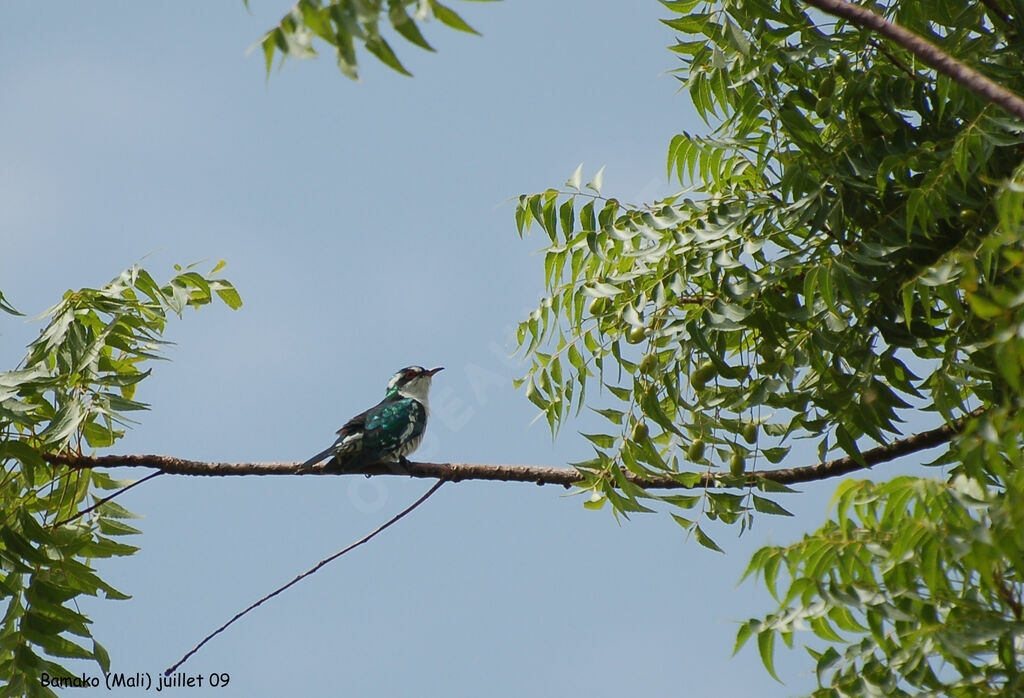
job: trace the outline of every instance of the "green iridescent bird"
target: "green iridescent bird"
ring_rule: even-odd
[[[390,380],[385,397],[381,402],[349,420],[338,432],[338,438],[331,446],[305,462],[301,467],[309,467],[329,458],[337,459],[340,469],[359,464],[404,461],[422,442],[428,415],[428,393],[433,376],[443,368],[425,369],[419,366],[410,366],[397,372]]]

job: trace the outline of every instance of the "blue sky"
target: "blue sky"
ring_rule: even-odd
[[[290,62],[266,82],[260,54],[245,51],[289,6],[253,0],[251,15],[237,2],[11,4],[4,8],[10,30],[0,46],[0,286],[11,303],[32,316],[53,304],[65,289],[99,285],[139,260],[160,279],[174,264],[223,259],[246,304],[239,312],[208,308],[169,325],[170,362],[159,364],[136,396],[154,406],[113,452],[156,453],[214,461],[300,461],[325,447],[343,420],[377,401],[393,371],[412,363],[447,366],[435,381],[432,421],[417,460],[560,465],[588,457],[589,445],[570,428],[553,440],[512,380],[526,371],[510,354],[512,330],[543,292],[542,240],[517,238],[510,197],[560,185],[582,160],[588,174],[605,164],[605,190],[627,201],[649,201],[673,190],[664,178],[665,149],[673,133],[706,131],[666,70],[676,67],[657,2],[516,1],[455,6],[484,38],[426,27],[438,55],[393,42],[415,79],[402,78],[361,53],[363,83],[352,84],[331,61]],[[208,645],[182,669],[191,673],[229,672],[232,683],[218,695],[389,695],[786,696],[808,691],[814,681],[802,650],[781,659],[782,686],[766,675],[752,645],[730,660],[736,622],[773,608],[763,587],[737,581],[752,551],[765,543],[789,541],[821,522],[834,483],[815,484],[783,502],[798,519],[758,518],[753,531],[737,540],[733,529],[713,529],[727,556],[701,549],[664,513],[617,524],[609,512],[589,512],[561,489],[502,483],[448,484],[411,517],[259,609]],[[138,555],[98,564],[102,574],[134,599],[84,604],[118,671],[158,673],[235,612],[383,522],[428,489],[429,481],[354,477],[196,478],[164,476],[124,495],[122,504],[144,515]],[[40,325],[0,316],[0,366],[13,368]]]

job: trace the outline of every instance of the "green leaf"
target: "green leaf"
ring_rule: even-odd
[[[219,298],[232,310],[236,310],[242,306],[242,300],[236,289],[228,282],[218,280],[214,280],[210,284]]]
[[[86,416],[85,412],[77,399],[71,399],[61,407],[49,425],[39,436],[42,440],[56,449],[63,447],[74,433],[75,433]]]
[[[661,406],[657,393],[652,390],[648,390],[643,393],[640,403],[644,413],[651,418],[660,426],[664,429],[678,436],[683,435],[670,418],[664,411]]]
[[[34,487],[35,469],[46,467],[46,463],[37,451],[30,446],[25,441],[17,440],[0,441],[0,461],[5,461],[13,459],[21,463],[24,477],[29,487]],[[4,376],[0,374],[0,381]]]
[[[93,656],[99,665],[101,670],[105,673],[109,673],[110,669],[110,659],[109,655],[104,647],[94,639],[93,642]]]
[[[672,517],[676,522],[678,524],[687,530],[691,529],[695,523],[691,520],[680,516],[673,513]]]
[[[0,310],[9,314],[17,316],[23,316],[23,314],[18,311],[11,305],[7,301],[2,292],[0,292]]]
[[[124,435],[124,430],[115,430],[108,426],[104,426],[97,424],[94,420],[90,420],[84,426],[82,430],[84,436],[89,445],[94,448],[101,448],[111,446],[116,440]]]
[[[759,632],[757,638],[759,651],[763,664],[771,677],[780,683],[782,683],[775,671],[774,664],[774,650],[775,634],[773,630],[767,629]]]
[[[843,423],[836,426],[835,434],[836,440],[839,445],[854,461],[863,466],[867,465],[858,447]]]
[[[794,515],[775,502],[757,495],[752,495],[755,510],[762,513],[775,515],[790,516]]]
[[[461,31],[477,35],[481,34],[471,27],[455,12],[435,0],[429,0],[429,4],[434,15],[439,21],[452,28]]]
[[[559,208],[559,216],[560,226],[563,234],[566,239],[570,238],[573,232],[575,220],[574,207],[574,200],[571,198],[563,202]]]
[[[588,434],[582,433],[580,434],[600,448],[611,448],[615,442],[615,437],[609,435],[597,434]]]
[[[623,424],[625,413],[621,411],[612,409],[602,409],[592,408],[596,412],[600,414],[613,423],[619,425]]]
[[[569,178],[564,185],[577,191],[581,191],[582,171],[583,163],[580,163]],[[0,301],[2,301],[2,296],[0,296]]]
[[[373,37],[367,39],[365,43],[366,49],[386,65],[402,75],[412,77],[412,74],[406,70],[396,57],[389,44],[382,37]]]
[[[776,464],[781,462],[788,454],[790,450],[790,447],[770,447],[768,448],[761,449],[761,452],[770,463]]]
[[[402,3],[391,3],[389,11],[389,20],[397,32],[412,43],[426,50],[433,52],[434,48],[424,39],[417,25],[407,13]]]
[[[126,524],[121,521],[105,517],[101,517],[98,521],[98,526],[101,533],[108,535],[128,535],[141,534],[140,530]]]
[[[276,29],[264,35],[260,43],[264,52],[266,76],[269,78],[273,63],[273,59],[277,43],[277,37],[279,30]]]
[[[73,658],[92,659],[94,654],[76,643],[58,635],[36,632],[30,629],[23,629],[22,632],[25,638],[45,650],[50,656]]]
[[[724,550],[719,547],[714,541],[703,532],[699,525],[694,525],[692,529],[694,532],[697,540],[699,544],[714,551],[724,553]]]
[[[603,174],[606,167],[602,166],[593,177],[585,186],[586,188],[591,190],[600,196],[603,184]]]
[[[596,217],[594,211],[594,202],[590,201],[582,207],[579,216],[581,226],[584,231],[594,231],[597,227]]]
[[[746,643],[752,635],[761,625],[760,620],[752,619],[745,623],[741,624],[737,632],[737,635],[732,655],[735,656]]]
[[[978,293],[972,293],[967,296],[967,300],[973,311],[980,317],[985,319],[989,319],[1000,316],[1006,312],[1004,308]]]
[[[49,560],[45,554],[31,544],[27,539],[17,532],[9,528],[0,528],[0,541],[3,542],[7,552],[13,553],[23,560],[31,564],[41,565],[45,565],[49,564]]]
[[[816,672],[819,684],[823,686],[827,685],[827,675],[832,669],[842,658],[834,647],[829,647],[821,654],[816,663]]]
[[[119,519],[137,519],[142,517],[126,509],[114,501],[106,501],[97,508],[98,513],[104,516]]]
[[[698,13],[686,12],[685,16],[674,18],[670,20],[660,20],[666,25],[684,34],[694,34],[701,33],[709,23],[710,15]]]

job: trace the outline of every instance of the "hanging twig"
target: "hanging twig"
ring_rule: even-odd
[[[996,0],[980,0],[990,11],[993,15],[997,17],[1005,23],[1012,24],[1012,18],[1006,13],[1002,9],[997,3]]]
[[[92,505],[84,509],[69,517],[57,522],[52,526],[55,528],[77,519],[89,513],[118,496],[139,485],[160,475],[164,474],[164,471],[157,471],[114,492],[110,495],[99,500]]]
[[[329,563],[353,549],[367,542],[415,509],[432,495],[444,484],[445,480],[439,480],[423,495],[411,505],[366,536],[320,562],[288,583],[263,597],[238,613],[225,623],[207,636],[187,653],[177,662],[165,670],[164,674],[169,675],[186,661],[208,642],[226,629],[232,624],[265,602],[281,593],[306,577],[310,576]]]

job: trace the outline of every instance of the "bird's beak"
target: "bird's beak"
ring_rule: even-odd
[[[424,372],[427,374],[425,375],[432,376],[443,369],[445,367],[439,367],[432,369]]]

